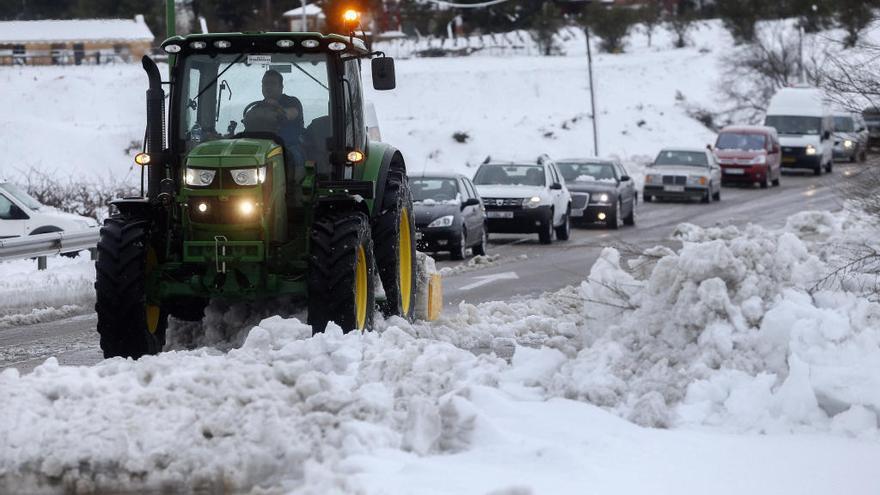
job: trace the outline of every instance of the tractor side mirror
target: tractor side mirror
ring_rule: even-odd
[[[396,89],[396,82],[394,60],[389,57],[381,57],[372,59],[371,64],[373,83],[374,89],[379,91]]]

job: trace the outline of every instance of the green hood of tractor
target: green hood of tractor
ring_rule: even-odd
[[[241,138],[237,139],[221,139],[200,144],[191,150],[187,157],[187,166],[198,167],[231,168],[265,166],[271,157],[281,153],[281,147],[276,143],[267,139]]]

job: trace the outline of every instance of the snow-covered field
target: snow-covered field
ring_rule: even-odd
[[[312,338],[310,328],[296,319],[268,318],[250,331],[241,347],[225,353],[213,350],[175,351],[134,361],[113,358],[92,367],[64,367],[52,359],[25,376],[12,368],[0,373],[0,491],[8,493],[131,488],[257,490],[261,493],[646,493],[875,493],[878,482],[880,384],[880,304],[830,282],[813,291],[817,281],[844,258],[845,248],[876,238],[878,228],[855,213],[804,212],[791,218],[783,229],[678,227],[675,233],[684,243],[679,251],[657,248],[629,261],[607,248],[585,283],[532,301],[461,304],[458,312],[433,323],[388,320],[373,333],[343,335],[336,329]]]

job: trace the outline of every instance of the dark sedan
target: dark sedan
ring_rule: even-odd
[[[557,162],[558,167],[565,180],[572,197],[571,219],[573,223],[591,223],[600,222],[606,224],[609,228],[616,229],[623,225],[635,225],[637,194],[633,181],[621,164],[613,160],[595,159],[566,159]]]
[[[478,193],[469,179],[459,174],[434,174],[410,178],[409,183],[413,193],[417,243],[420,250],[432,252],[449,251],[452,259],[464,259],[468,248],[472,248],[473,255],[485,255],[488,236],[486,225],[485,211]]]

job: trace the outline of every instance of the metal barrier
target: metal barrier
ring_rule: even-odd
[[[63,253],[77,252],[88,249],[91,254],[91,258],[95,259],[97,250],[96,246],[99,239],[100,228],[93,228],[88,230],[67,232],[56,232],[4,239],[0,239],[0,261],[28,258],[37,258],[38,269],[46,269],[46,257]]]

